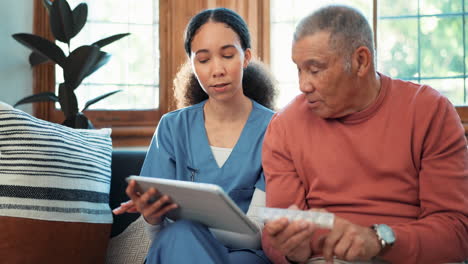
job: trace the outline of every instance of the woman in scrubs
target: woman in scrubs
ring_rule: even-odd
[[[160,121],[150,146],[140,175],[154,177],[217,184],[223,188],[245,214],[251,207],[265,204],[265,186],[261,164],[261,148],[265,131],[274,112],[269,108],[273,107],[275,92],[273,81],[260,63],[251,61],[252,56],[249,31],[246,24],[238,14],[226,8],[217,8],[202,11],[193,17],[186,28],[185,37],[185,49],[189,60],[181,69],[175,80],[175,94],[181,109],[165,114]],[[135,211],[140,212],[148,224],[153,235],[153,242],[147,257],[147,263],[270,263],[260,248],[247,248],[242,246],[243,239],[231,234],[217,230],[211,230],[201,224],[186,220],[170,222],[163,216],[169,211],[178,207],[166,194],[156,201],[150,202],[152,198],[157,196],[158,191],[153,188],[140,195],[136,190],[136,185],[133,180],[125,190],[132,200],[113,212],[117,214]],[[245,245],[251,245],[247,238]]]

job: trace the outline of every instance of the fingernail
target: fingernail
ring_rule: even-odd
[[[114,209],[113,208],[112,212],[115,212],[121,209],[121,207],[118,207]]]

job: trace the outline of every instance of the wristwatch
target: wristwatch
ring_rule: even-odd
[[[382,249],[386,248],[387,246],[391,246],[395,243],[396,239],[395,235],[391,227],[385,224],[374,224],[373,227],[376,233],[378,239],[381,245]]]

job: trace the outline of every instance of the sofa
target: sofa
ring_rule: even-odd
[[[128,198],[125,192],[127,185],[125,178],[131,175],[139,175],[147,151],[139,150],[116,150],[114,149],[112,153],[112,158],[111,169],[112,173],[110,190],[109,201],[109,205],[111,209],[118,207],[121,203],[127,201]],[[139,217],[138,213],[133,214],[113,215],[113,223],[111,229],[111,237],[115,237],[120,234],[133,222]]]
[[[143,263],[149,244],[149,238],[145,231],[145,221],[137,214],[113,215],[111,209],[118,207],[121,202],[128,200],[125,193],[126,183],[125,178],[132,174],[139,174],[145,155],[145,150],[131,151],[117,150],[112,147],[111,129],[95,129],[91,130],[75,129],[38,119],[5,103],[0,102],[0,255],[4,263]]]
[[[150,244],[150,238],[146,231],[144,219],[137,213],[128,213],[120,215],[113,215],[113,223],[111,229],[110,239],[107,251],[105,263],[112,264],[139,263],[143,263]],[[142,166],[147,151],[139,150],[114,150],[112,154],[112,162],[111,166],[112,172],[112,176],[109,200],[109,206],[113,209],[117,207],[123,202],[128,200],[125,190],[127,183],[124,179],[130,175],[138,175]]]

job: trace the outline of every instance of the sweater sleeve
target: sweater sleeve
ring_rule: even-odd
[[[433,112],[424,114],[433,116],[427,121],[427,125],[423,123],[415,124],[415,133],[423,136],[420,163],[419,179],[420,215],[418,220],[409,223],[392,225],[397,239],[395,245],[382,257],[393,263],[441,263],[461,261],[468,258],[468,155],[464,130],[456,111],[447,99],[442,98]],[[424,120],[423,116],[418,120]],[[428,128],[423,131],[424,127]]]
[[[302,182],[298,176],[287,145],[287,136],[284,129],[281,125],[277,113],[273,118],[266,132],[262,152],[262,163],[265,175],[266,189],[266,207],[286,208],[295,203],[302,210],[306,209],[305,198],[305,191]],[[267,237],[263,231],[262,240],[262,248],[273,263],[289,263],[284,256],[278,251],[272,248]]]

